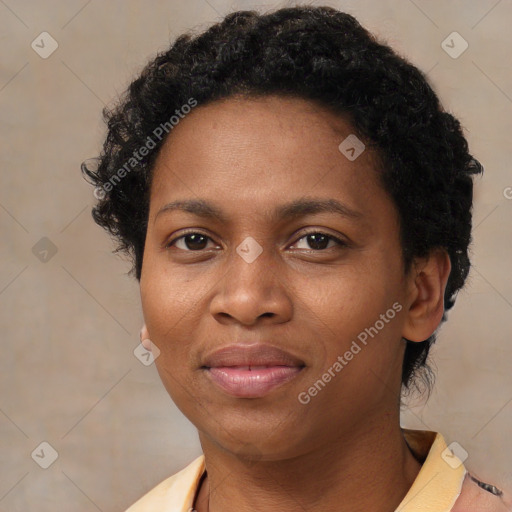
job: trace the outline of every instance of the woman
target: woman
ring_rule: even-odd
[[[197,36],[184,35],[147,65],[116,108],[106,113],[109,129],[97,170],[82,167],[96,187],[95,221],[117,237],[120,248],[133,256],[133,272],[139,281],[145,322],[140,335],[145,347],[153,351],[158,372],[173,401],[197,428],[204,454],[179,473],[165,480],[129,508],[130,512],[265,510],[296,511],[427,511],[510,510],[510,501],[503,491],[470,475],[463,465],[463,452],[447,445],[440,433],[401,429],[399,420],[401,392],[430,381],[426,359],[436,333],[469,271],[468,247],[471,233],[472,180],[483,168],[470,154],[458,120],[444,111],[422,73],[367,32],[353,17],[327,7],[295,7],[259,16],[256,12],[236,12]]]

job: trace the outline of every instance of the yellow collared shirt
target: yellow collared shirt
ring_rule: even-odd
[[[494,486],[481,482],[470,474],[462,463],[448,448],[442,435],[436,432],[402,429],[406,442],[419,460],[424,460],[421,469],[409,490],[395,512],[508,512],[512,511],[510,498]],[[160,483],[125,511],[127,512],[191,512],[198,486],[205,469],[204,455],[201,455],[182,470]]]

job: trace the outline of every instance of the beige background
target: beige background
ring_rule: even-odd
[[[1,142],[0,223],[2,238],[0,249],[0,316],[2,340],[0,371],[0,512],[54,511],[121,511],[168,475],[178,471],[201,452],[195,429],[170,402],[153,365],[145,367],[134,355],[142,320],[137,281],[127,277],[128,263],[111,254],[113,246],[107,235],[91,221],[92,189],[81,177],[79,163],[98,154],[104,131],[100,110],[117,96],[151,56],[187,28],[202,29],[234,9],[282,7],[291,3],[213,0],[161,1],[43,1],[0,0],[0,88]],[[512,186],[510,136],[512,132],[511,1],[341,0],[310,3],[334,6],[352,13],[368,28],[384,38],[428,74],[444,105],[462,120],[473,152],[487,168],[484,177],[477,182],[473,255],[474,267],[467,287],[441,331],[435,353],[438,378],[435,390],[427,405],[417,400],[403,418],[404,426],[442,431],[448,442],[457,441],[470,454],[465,464],[482,478],[512,488],[512,342],[512,230]],[[48,59],[42,59],[30,46],[42,31],[48,31],[60,46]],[[457,60],[450,57],[440,44],[453,31],[458,31],[470,46]],[[42,469],[30,456],[43,440],[55,448],[59,458],[47,469]],[[46,237],[55,245],[56,254],[36,252],[50,247]]]

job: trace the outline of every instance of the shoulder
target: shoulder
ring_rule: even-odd
[[[483,482],[467,471],[464,479],[460,494],[453,507],[451,512],[512,512],[512,496],[508,493],[491,484]]]

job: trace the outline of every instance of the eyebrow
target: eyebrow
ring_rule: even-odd
[[[349,219],[359,220],[364,216],[361,212],[351,209],[346,205],[335,199],[314,199],[302,198],[276,207],[271,216],[271,221],[292,219],[310,214],[325,213],[333,213]],[[186,212],[207,219],[214,219],[226,224],[228,220],[222,211],[215,205],[204,200],[198,199],[187,199],[185,200],[176,200],[165,205],[160,209],[155,217],[155,223],[158,216],[166,212],[179,211]]]

